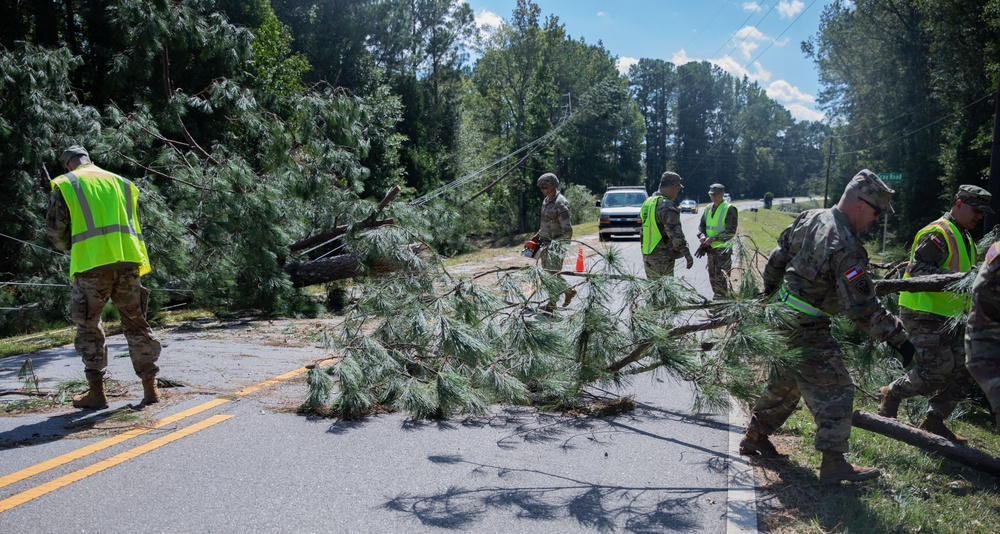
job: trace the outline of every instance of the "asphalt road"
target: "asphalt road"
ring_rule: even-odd
[[[691,385],[647,377],[616,393],[634,394],[638,407],[633,413],[607,418],[579,418],[497,406],[486,416],[416,424],[400,414],[379,415],[360,422],[339,422],[296,415],[292,410],[306,397],[302,365],[333,356],[315,342],[325,325],[306,326],[281,323],[245,323],[224,329],[163,330],[157,334],[166,345],[160,361],[162,376],[190,385],[166,392],[164,401],[136,412],[121,409],[142,396],[131,368],[122,336],[109,338],[111,374],[130,390],[102,411],[61,411],[0,417],[0,532],[677,532],[743,532],[756,530],[752,482],[746,463],[733,452],[744,422],[740,416],[723,413],[697,417],[691,412]],[[0,361],[0,390],[20,387],[16,374],[25,357],[30,357],[43,390],[62,380],[82,377],[82,366],[71,345]],[[709,292],[704,259],[688,271],[680,260],[677,273],[703,292]],[[636,265],[642,271],[638,241],[614,241]],[[692,244],[699,215],[681,216]]]

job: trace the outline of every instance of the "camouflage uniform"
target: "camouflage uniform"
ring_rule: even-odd
[[[1000,242],[996,242],[990,248],[974,282],[972,294],[972,306],[965,335],[966,368],[986,394],[997,420],[998,428],[1000,432],[1000,258]]]
[[[543,268],[547,270],[557,272],[562,270],[567,243],[571,240],[573,231],[570,219],[570,205],[566,198],[560,193],[551,201],[546,197],[543,201],[541,211],[541,225],[538,234],[541,247],[539,254],[539,260]]]
[[[817,426],[815,448],[822,452],[847,453],[853,407],[854,385],[841,356],[840,347],[830,331],[831,316],[843,312],[873,337],[898,346],[907,340],[902,324],[882,306],[876,297],[872,280],[867,270],[868,255],[845,213],[835,208],[804,211],[779,237],[778,245],[769,258],[764,274],[765,287],[770,291],[780,289],[778,298],[789,305],[795,326],[789,336],[790,344],[803,350],[803,362],[795,369],[786,369],[772,374],[763,394],[754,406],[749,428],[764,435],[772,434],[788,419],[801,396],[813,415]],[[856,178],[848,187],[855,187],[868,196],[883,201],[887,207],[892,191],[879,182],[874,184],[866,177]]]
[[[913,309],[900,305],[900,316],[911,341],[916,348],[915,359],[916,365],[908,372],[889,385],[888,393],[900,400],[918,395],[929,396],[927,412],[943,419],[949,417],[957,405],[975,386],[974,381],[965,369],[964,328],[949,329],[948,323],[951,317]],[[940,267],[948,256],[947,249],[939,234],[930,233],[923,236],[915,245],[908,272],[913,276],[952,273],[949,269]],[[975,242],[968,230],[961,230],[962,246],[971,252],[974,259]],[[955,224],[955,218],[947,212],[943,217]]]
[[[107,350],[101,314],[109,298],[118,309],[134,370],[141,379],[154,379],[159,370],[155,364],[161,352],[161,345],[152,335],[152,330],[145,318],[149,291],[140,285],[139,265],[132,263],[122,262],[97,267],[84,272],[75,273],[71,281],[70,317],[77,327],[75,346],[84,363],[86,377],[89,382],[99,382],[105,377],[107,365]],[[71,250],[71,225],[69,209],[59,189],[53,189],[46,215],[46,231],[55,247],[60,250]]]
[[[648,279],[654,279],[663,276],[674,276],[674,260],[690,255],[681,223],[679,210],[671,200],[659,193],[654,193],[653,197],[659,197],[654,214],[655,220],[662,237],[652,252],[643,256],[644,269]]]
[[[710,246],[700,246],[699,249],[707,255],[707,268],[714,299],[728,294],[730,290],[729,280],[732,264],[732,247],[714,248]],[[734,206],[730,205],[724,221],[725,227],[722,233],[714,236],[716,242],[726,242],[734,238],[737,232],[738,224],[738,209]],[[715,206],[709,206],[705,210],[699,224],[698,235],[699,239],[707,237],[707,218],[713,211]],[[721,195],[725,192],[722,186],[715,183],[709,193]]]

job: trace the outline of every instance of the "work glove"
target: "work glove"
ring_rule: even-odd
[[[688,251],[685,257],[686,261],[686,267],[687,269],[691,269],[693,267],[694,263],[694,259],[690,253]]]
[[[914,345],[908,340],[906,340],[898,346],[891,347],[898,353],[898,359],[904,368],[908,367],[911,363],[916,350]]]
[[[703,244],[702,246],[698,247],[694,255],[699,258],[704,257],[706,254],[706,248]]]

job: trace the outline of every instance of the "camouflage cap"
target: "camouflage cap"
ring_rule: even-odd
[[[666,187],[672,185],[681,185],[682,179],[679,174],[671,171],[665,171],[661,176],[660,183],[659,187]]]
[[[64,150],[59,157],[60,164],[65,166],[73,159],[80,156],[84,156],[89,158],[89,153],[85,148],[79,145],[72,145]]]
[[[895,213],[893,208],[890,203],[892,195],[896,192],[887,186],[875,173],[867,169],[863,169],[851,179],[847,187],[855,189],[863,197],[868,197],[864,200],[872,201],[885,212],[891,214]]]
[[[711,184],[708,194],[718,194],[720,195],[725,193],[725,189],[723,185],[719,183]]]
[[[559,180],[555,174],[551,173],[544,173],[538,178],[537,182],[537,186],[542,187],[550,187],[557,188],[559,184]]]
[[[956,196],[956,200],[961,200],[965,203],[971,205],[980,211],[987,214],[991,214],[995,213],[990,204],[992,197],[991,193],[980,187],[973,185],[961,185]]]

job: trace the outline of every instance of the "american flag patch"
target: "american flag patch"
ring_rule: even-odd
[[[943,238],[936,234],[932,234],[930,238],[938,247],[943,249],[947,246]]]
[[[844,275],[847,279],[849,283],[864,274],[864,270],[860,266],[856,266],[851,269],[845,272]]]
[[[991,264],[996,257],[1000,255],[1000,242],[995,242],[988,250],[986,256],[986,263]]]

